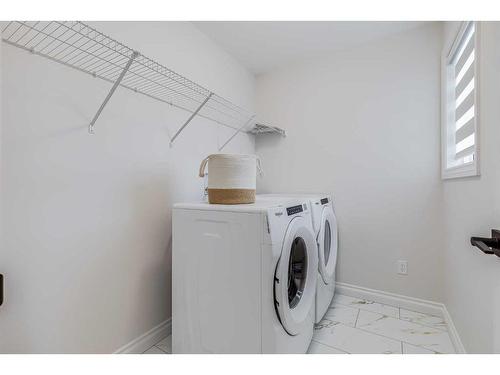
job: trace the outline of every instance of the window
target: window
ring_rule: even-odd
[[[444,60],[443,107],[442,142],[443,153],[442,162],[442,172],[443,178],[453,178],[479,175],[478,150],[478,80],[478,24],[474,22],[464,22],[461,27],[453,44]]]

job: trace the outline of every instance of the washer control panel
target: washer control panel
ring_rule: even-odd
[[[287,207],[287,214],[288,216],[295,215],[295,214],[303,212],[305,209],[306,208],[302,205],[295,205],[297,206]]]

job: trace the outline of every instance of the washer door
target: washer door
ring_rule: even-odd
[[[297,335],[310,329],[311,323],[308,317],[314,302],[316,283],[316,278],[318,263],[316,243],[312,232],[308,227],[304,218],[296,217],[290,223],[286,232],[280,258],[276,267],[274,287],[275,306],[281,323],[288,334]]]
[[[329,284],[333,281],[334,277],[337,258],[338,238],[338,231],[337,222],[332,207],[328,205],[326,205],[323,210],[320,225],[320,229],[317,240],[318,245],[319,271],[325,284]]]

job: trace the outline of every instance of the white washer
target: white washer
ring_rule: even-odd
[[[173,244],[172,265],[173,297],[172,320],[173,353],[306,353],[312,338],[314,321],[318,259],[315,236],[310,217],[311,213],[306,200],[294,199],[277,202],[269,200],[243,205],[213,205],[206,203],[175,204],[173,212]]]
[[[319,263],[318,264],[318,274],[317,289],[315,301],[316,308],[315,317],[315,322],[319,323],[324,316],[330,305],[334,295],[335,289],[335,271],[337,259],[338,247],[338,227],[331,196],[327,194],[258,194],[257,200],[265,200],[288,199],[292,198],[299,199],[308,199],[312,213],[311,217],[317,243]]]

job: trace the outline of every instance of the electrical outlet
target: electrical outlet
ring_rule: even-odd
[[[403,275],[407,275],[408,273],[408,261],[403,260],[399,260],[398,263],[398,274]]]

